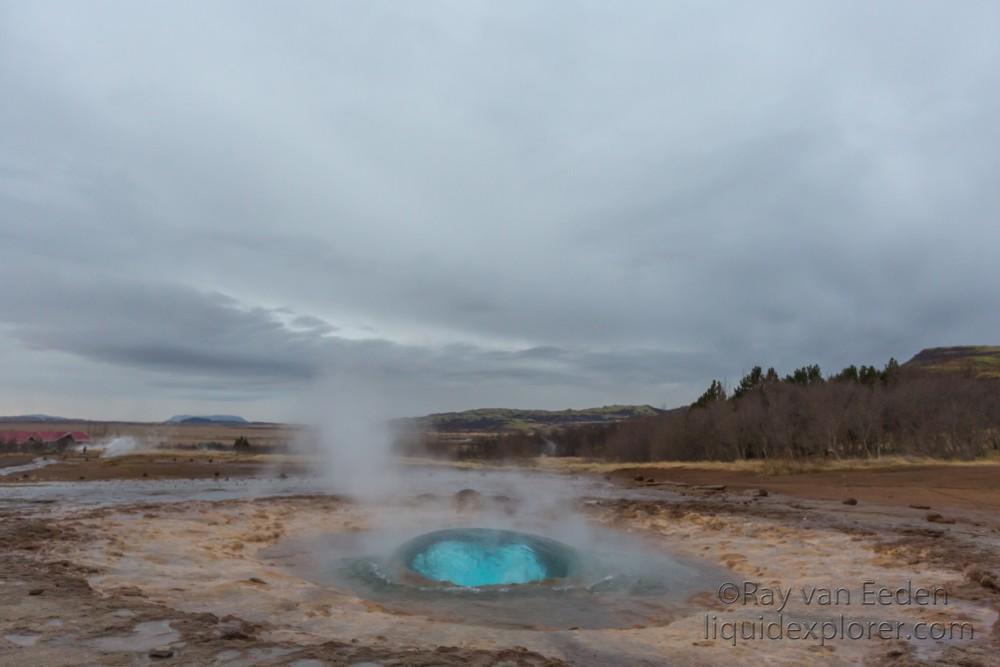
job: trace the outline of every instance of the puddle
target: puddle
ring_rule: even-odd
[[[39,469],[56,462],[56,460],[39,457],[35,459],[30,463],[14,466],[0,467],[0,477],[19,474]]]
[[[20,647],[30,647],[35,645],[42,635],[7,634],[9,635],[4,635],[4,639]]]
[[[277,647],[265,649],[251,649],[246,651],[228,650],[216,654],[215,663],[218,667],[253,667],[261,663],[293,653],[296,649],[287,649]],[[322,666],[326,663],[317,663]]]
[[[135,626],[131,634],[101,637],[89,642],[96,649],[107,652],[147,652],[157,647],[172,644],[180,639],[179,633],[172,629],[168,620],[139,623]]]

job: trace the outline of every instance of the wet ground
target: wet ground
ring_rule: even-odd
[[[336,496],[320,479],[269,474],[265,478],[86,481],[0,485],[0,665],[298,665],[610,665],[998,665],[997,605],[1000,598],[1000,518],[993,512],[936,504],[933,510],[837,500],[807,500],[707,485],[687,486],[581,476],[420,468],[407,471],[391,496],[361,502]],[[431,602],[425,607],[383,597],[321,576],[320,570],[343,555],[386,552],[423,530],[458,526],[517,528],[589,549],[637,543],[641,552],[696,565],[708,575],[668,605],[658,596],[629,623],[585,623],[600,610],[600,598],[581,599],[575,606],[581,621],[557,612],[503,618]],[[726,622],[780,618],[806,623],[838,620],[965,623],[976,630],[972,639],[722,640],[718,635]],[[947,604],[861,605],[861,588],[868,579],[882,586],[946,590]],[[748,582],[766,590],[794,591],[780,611],[760,593],[720,601],[720,586]],[[805,602],[799,590],[857,588],[852,603]]]

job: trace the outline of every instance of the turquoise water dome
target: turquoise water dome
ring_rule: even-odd
[[[400,548],[400,557],[410,570],[428,580],[450,583],[462,587],[477,587],[525,584],[568,576],[577,562],[576,554],[569,546],[543,537],[511,531],[472,528],[435,531],[412,540]]]

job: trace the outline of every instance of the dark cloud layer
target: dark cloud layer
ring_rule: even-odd
[[[403,411],[494,405],[576,406],[619,401],[674,404],[691,399],[711,377],[735,378],[753,362],[777,365],[875,363],[931,345],[994,342],[1000,329],[1000,225],[1000,189],[1000,11],[994,3],[710,3],[550,4],[528,3],[300,3],[293,7],[239,3],[36,3],[0,4],[0,362],[3,372],[0,412],[76,410],[71,386],[88,385],[85,409],[157,418],[155,401],[189,411],[225,401],[266,418],[285,418],[297,395],[332,377],[375,377]],[[145,392],[150,404],[115,403]]]

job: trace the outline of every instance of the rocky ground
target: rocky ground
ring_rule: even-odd
[[[500,628],[390,611],[374,603],[309,581],[270,556],[285,539],[324,533],[367,530],[378,513],[445,511],[468,518],[485,509],[469,498],[406,497],[372,507],[328,495],[81,507],[54,503],[0,504],[0,665],[296,665],[622,665],[948,665],[971,667],[1000,664],[1000,579],[1000,515],[936,494],[934,502],[876,503],[865,497],[801,498],[750,485],[734,487],[717,478],[674,479],[645,471],[625,471],[612,477],[620,490],[581,495],[568,510],[588,522],[637,536],[682,558],[701,559],[729,573],[718,584],[751,582],[763,589],[860,588],[865,579],[896,588],[908,585],[947,591],[947,605],[895,604],[874,609],[853,604],[822,607],[792,596],[782,612],[787,618],[822,621],[835,618],[966,623],[975,629],[974,639],[928,640],[738,641],[735,646],[706,632],[706,617],[723,623],[777,615],[758,598],[725,603],[715,589],[695,595],[686,614],[670,623],[588,630],[560,626],[557,618],[544,628]],[[539,519],[554,526],[567,518],[547,509]]]
[[[95,587],[88,581],[103,571],[62,557],[85,548],[95,537],[79,529],[100,518],[98,512],[69,522],[0,511],[0,591],[4,601],[0,618],[0,663],[13,667],[38,667],[50,665],[294,665],[298,667],[329,665],[396,665],[417,666],[458,665],[559,666],[566,663],[516,647],[494,650],[479,650],[448,646],[429,648],[406,647],[382,637],[362,644],[356,640],[303,643],[266,638],[275,629],[270,622],[248,622],[237,615],[190,612],[151,600],[149,594],[137,585],[108,588]]]

